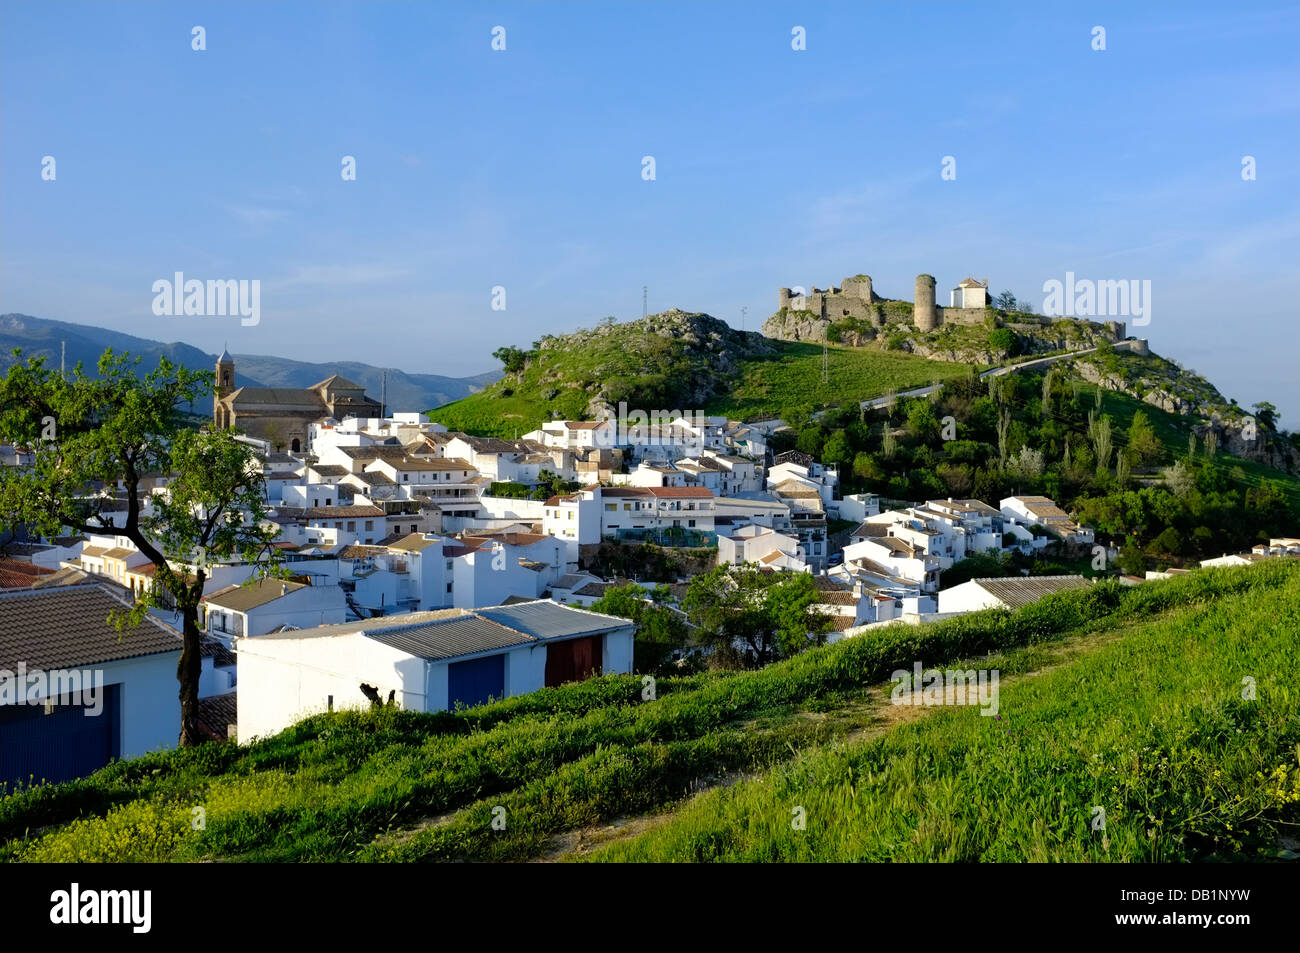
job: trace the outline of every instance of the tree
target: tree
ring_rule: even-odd
[[[1014,353],[1017,342],[1017,337],[1014,332],[1006,328],[999,328],[990,332],[988,336],[988,342],[990,347],[1004,356]]]
[[[139,595],[132,609],[110,620],[120,629],[140,622],[165,593],[181,616],[183,639],[177,674],[181,707],[180,746],[200,742],[197,725],[201,635],[197,615],[210,563],[235,557],[260,565],[258,577],[276,570],[278,553],[271,545],[275,531],[264,523],[264,479],[250,448],[228,431],[199,432],[185,427],[180,408],[213,389],[213,372],[190,371],[161,358],[157,369],[140,379],[132,362],[108,349],[100,359],[97,379],[85,376],[79,363],[68,379],[46,368],[42,357],[15,364],[0,382],[0,439],[31,448],[36,458],[30,468],[0,468],[0,523],[26,524],[45,536],[58,535],[65,527],[80,533],[110,533],[127,538],[155,565],[154,588]],[[151,494],[141,484],[149,472],[171,475],[165,493]],[[96,487],[122,487],[127,514],[120,521],[107,514],[121,511],[123,503]]]
[[[635,583],[610,588],[590,606],[591,610],[632,620],[636,625],[634,644],[634,668],[637,673],[660,674],[672,670],[673,655],[685,649],[688,642],[688,631],[685,621],[678,612],[657,603],[663,601],[668,591],[666,586],[658,586],[650,592]]]
[[[683,605],[701,642],[713,648],[715,660],[726,666],[759,666],[824,643],[831,619],[812,608],[819,595],[810,574],[789,572],[772,573],[762,571],[750,564],[738,567],[720,566],[691,580]]]
[[[919,399],[909,402],[906,410],[907,424],[907,430],[915,439],[923,443],[937,442],[941,434],[941,429],[932,404],[928,401]]]
[[[1094,411],[1090,411],[1088,415],[1088,435],[1093,447],[1098,475],[1108,472],[1110,459],[1112,451],[1112,433],[1110,420],[1108,416],[1097,417]]]
[[[994,299],[994,303],[997,308],[1006,311],[1014,311],[1019,309],[1019,303],[1013,293],[1009,290],[1004,290]]]
[[[1005,465],[1009,450],[1009,437],[1011,421],[1010,411],[1003,410],[997,419],[997,432],[999,463]]]
[[[821,452],[821,458],[823,462],[847,466],[853,459],[853,454],[848,437],[844,430],[836,430],[825,443]]]
[[[519,348],[512,346],[503,346],[494,351],[492,356],[501,362],[506,373],[517,373],[523,370],[527,359],[527,354]]]
[[[1146,562],[1142,549],[1132,540],[1126,542],[1121,549],[1118,561],[1118,566],[1123,573],[1138,576],[1143,576],[1145,572]]]
[[[1252,405],[1256,412],[1256,420],[1262,425],[1263,429],[1274,431],[1277,429],[1278,412],[1276,407],[1269,402],[1263,401]]]
[[[1040,478],[1044,471],[1044,456],[1042,451],[1031,449],[1027,444],[1020,448],[1018,455],[1010,459],[1007,464],[1008,473],[1030,484]]]
[[[1165,469],[1163,473],[1165,483],[1173,494],[1180,499],[1186,498],[1195,488],[1195,477],[1190,468],[1182,461],[1177,461],[1173,466]]]
[[[1135,413],[1129,428],[1128,439],[1129,449],[1136,457],[1139,464],[1144,466],[1158,461],[1164,453],[1164,449],[1146,413],[1140,410]]]

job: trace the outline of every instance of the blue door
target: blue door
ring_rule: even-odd
[[[63,782],[88,775],[120,755],[119,685],[103,686],[103,707],[99,715],[87,715],[81,705],[55,705],[48,714],[44,705],[8,705],[0,707],[0,782],[15,783]]]
[[[500,699],[504,697],[505,654],[449,664],[448,670],[449,692],[449,709],[453,710],[462,705],[468,707],[484,704],[491,699]]]

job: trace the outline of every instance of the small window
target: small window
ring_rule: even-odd
[[[373,520],[365,520],[365,530],[369,531],[373,530]]]
[[[446,586],[446,593],[452,593],[453,589],[453,582],[448,582]]]
[[[333,695],[327,695],[327,711],[333,711]]]
[[[347,532],[355,532],[356,528],[356,524],[355,521],[347,521]]]

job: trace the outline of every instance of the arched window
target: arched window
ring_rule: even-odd
[[[299,438],[293,438],[291,445],[291,451],[295,453],[300,452],[300,442]]]

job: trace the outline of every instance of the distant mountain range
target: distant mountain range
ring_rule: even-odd
[[[304,388],[336,373],[365,387],[367,393],[378,401],[382,384],[389,409],[399,411],[422,411],[469,396],[501,377],[500,370],[459,378],[413,373],[356,362],[308,363],[275,356],[234,354],[237,386]],[[24,358],[43,354],[51,366],[59,365],[62,344],[66,344],[66,363],[70,369],[80,360],[86,373],[94,375],[100,355],[107,348],[143,357],[142,369],[153,370],[161,355],[187,368],[212,371],[218,356],[181,342],[164,343],[98,327],[45,319],[12,313],[0,315],[0,375],[16,362],[12,350],[22,348]]]

